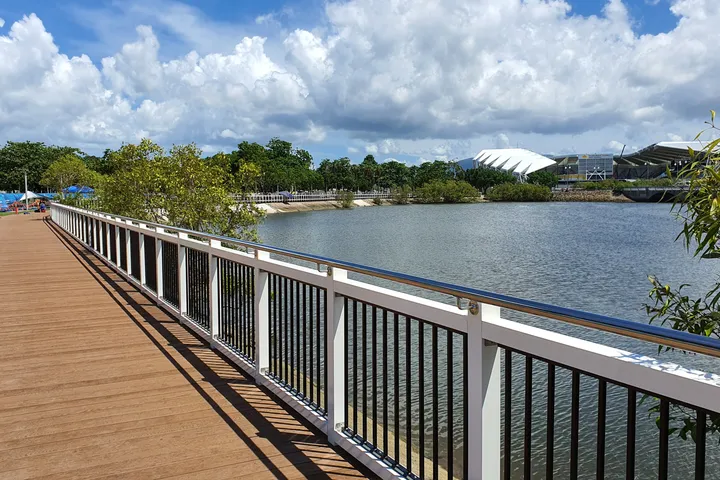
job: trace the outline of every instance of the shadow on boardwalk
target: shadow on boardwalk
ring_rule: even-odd
[[[106,333],[105,338],[93,339],[93,346],[79,340],[72,346],[71,334],[60,333],[58,352],[64,348],[78,365],[87,365],[71,372],[59,384],[72,387],[110,384],[144,380],[143,391],[134,397],[135,409],[147,402],[157,406],[152,419],[146,414],[138,416],[133,409],[132,442],[123,440],[118,425],[131,419],[109,420],[112,411],[97,413],[94,421],[86,413],[94,407],[86,394],[73,403],[74,407],[63,410],[57,394],[41,405],[48,420],[32,430],[22,423],[33,414],[22,400],[25,390],[7,390],[17,392],[17,401],[8,396],[5,410],[0,403],[0,455],[0,471],[9,472],[8,478],[28,478],[49,474],[57,478],[156,478],[181,475],[190,478],[315,478],[367,478],[359,465],[327,444],[324,435],[280,403],[270,392],[255,385],[254,381],[211,349],[208,344],[182,325],[131,284],[122,278],[82,245],[45,218],[45,225],[77,260],[117,306],[101,298],[87,304],[102,303],[102,311],[76,319]],[[122,347],[128,336],[113,333],[128,328],[127,319],[131,320],[146,339],[135,336],[133,346],[138,355]],[[168,427],[169,415],[157,416],[159,411],[191,410],[186,404],[192,406],[192,415],[173,419],[172,428]],[[82,351],[92,351],[92,356],[120,357],[124,363],[111,359],[104,364],[95,362],[91,356],[81,361]],[[117,403],[133,394],[128,390],[106,398]],[[78,413],[78,421],[67,427],[71,408],[84,410]],[[85,381],[100,365],[113,374],[95,376]],[[92,461],[83,457],[82,445],[91,445]],[[58,354],[52,359],[61,375],[63,359]],[[102,296],[102,289],[93,288],[85,294],[89,297]],[[96,425],[98,440],[87,440],[94,434],[89,425]],[[117,405],[115,416],[127,409],[127,405]],[[57,445],[59,437],[69,441],[68,446]],[[81,269],[73,269],[73,276],[82,277]],[[102,322],[103,317],[113,314],[112,322]],[[60,329],[64,320],[59,320],[51,328]],[[172,365],[170,371],[157,352]],[[174,370],[182,376],[182,380],[168,373]],[[121,373],[122,381],[108,378]],[[50,406],[61,411],[53,417]],[[117,438],[117,450],[112,449],[115,434]],[[48,465],[40,467],[44,454]],[[12,452],[23,458],[13,461]],[[56,415],[69,415],[61,421]],[[186,390],[190,385],[196,395]],[[53,458],[62,459],[54,465]]]

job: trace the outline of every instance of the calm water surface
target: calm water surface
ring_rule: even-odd
[[[269,216],[260,231],[264,243],[515,296],[647,323],[643,307],[649,289],[648,274],[653,274],[670,284],[692,283],[689,293],[705,291],[719,275],[718,262],[695,260],[675,238],[681,226],[670,213],[670,205],[585,203],[487,204],[373,207]],[[626,415],[626,389],[608,388],[607,478],[623,477]],[[583,379],[581,420],[581,477],[595,476],[596,382]],[[529,317],[503,311],[503,316],[561,332],[655,356],[658,349],[635,341],[548,320]],[[559,373],[555,433],[557,478],[567,478],[569,458],[569,380]],[[638,408],[638,478],[657,478],[657,430],[643,405]],[[672,440],[672,478],[688,478],[694,455],[694,445]],[[538,452],[544,451],[544,376],[535,374],[533,386],[538,422],[533,434],[533,443]],[[662,358],[720,373],[720,367],[714,360],[668,353]],[[523,362],[514,365],[515,418],[522,420]],[[709,439],[708,478],[720,478],[718,438]],[[522,461],[522,431],[519,424],[513,436],[514,476],[520,476]],[[533,467],[537,478],[544,478],[544,459],[540,455]],[[544,368],[538,363],[535,372]]]

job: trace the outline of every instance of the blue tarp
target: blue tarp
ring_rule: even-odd
[[[279,192],[280,195],[289,199],[294,198],[294,196],[289,192],[286,191],[283,191]]]
[[[75,185],[77,186],[72,186],[65,189],[64,192],[67,193],[83,193],[81,194],[93,193],[94,191],[95,190],[91,188],[86,186],[79,186]]]

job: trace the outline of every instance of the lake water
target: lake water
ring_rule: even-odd
[[[525,204],[482,203],[462,205],[421,205],[374,207],[269,216],[259,230],[264,243],[486,290],[647,323],[644,307],[650,285],[646,277],[651,273],[670,284],[692,283],[689,293],[706,291],[720,273],[720,262],[695,260],[675,238],[681,227],[666,204],[559,203]],[[606,478],[621,478],[624,466],[625,389],[608,388],[608,430]],[[635,341],[552,321],[503,312],[504,316],[583,338],[655,356],[658,348]],[[583,383],[581,422],[581,477],[594,477],[595,426],[594,421],[596,382]],[[643,405],[638,408],[638,478],[657,478],[657,430]],[[569,407],[569,396],[559,375],[556,421],[557,478],[566,478],[568,465],[564,460],[569,450]],[[686,478],[691,470],[695,446],[672,439],[671,468],[673,478]],[[662,358],[720,373],[720,367],[713,359],[663,352]],[[708,440],[708,478],[719,478],[717,438]],[[522,429],[516,427],[513,442],[513,476],[519,476],[522,457]],[[522,419],[523,366],[520,362],[514,370],[517,381],[513,411]],[[536,417],[544,423],[543,376],[537,375],[532,389],[538,401]],[[543,452],[544,426],[539,424],[532,438],[535,450]],[[544,478],[543,458],[532,465],[537,478]]]

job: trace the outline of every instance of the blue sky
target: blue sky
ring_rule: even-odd
[[[82,21],[81,11],[112,11],[123,2],[87,0],[79,0],[62,3],[51,0],[4,0],[0,6],[0,17],[8,21],[16,20],[28,13],[35,13],[42,19],[62,50],[71,55],[85,53],[83,46],[98,41],[98,35]],[[293,28],[312,23],[312,19],[320,16],[325,2],[318,0],[289,1],[277,0],[187,0],[182,2],[213,20],[232,24],[251,25],[258,16],[290,9],[293,16],[282,19]],[[677,19],[667,8],[671,0],[626,0],[626,4],[635,22],[634,27],[638,34],[668,32],[676,26]],[[606,2],[602,0],[569,0],[573,13],[581,16],[601,15]]]
[[[29,139],[80,145],[92,152],[147,136],[165,145],[195,141],[208,151],[227,150],[242,140],[266,141],[273,136],[287,137],[319,158],[347,155],[357,162],[367,153],[410,162],[471,156],[481,148],[519,146],[547,153],[617,151],[624,145],[633,150],[654,142],[691,138],[720,99],[710,79],[720,74],[720,61],[711,54],[720,39],[715,38],[720,15],[717,0],[568,0],[569,14],[561,3],[530,0],[341,0],[334,1],[160,0],[90,1],[4,0],[0,5],[0,35],[11,41],[0,48],[0,111],[16,111],[13,123],[0,118],[0,141]]]

